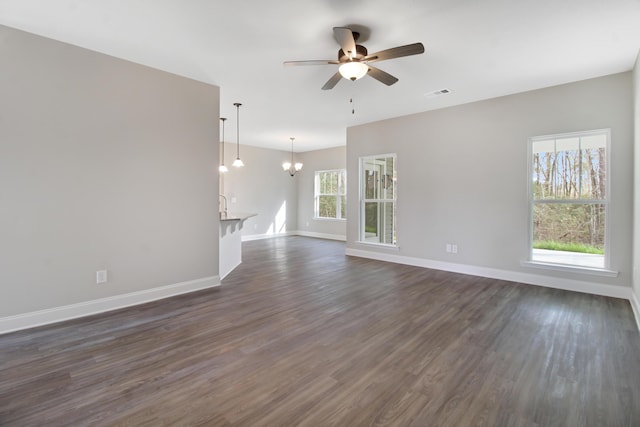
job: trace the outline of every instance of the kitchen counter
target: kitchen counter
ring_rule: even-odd
[[[220,212],[220,219],[219,256],[219,275],[221,280],[242,263],[242,247],[241,232],[245,220],[257,215],[256,213],[228,212],[229,213]]]
[[[220,220],[223,221],[240,221],[247,220],[245,219],[258,215],[255,213],[245,213],[231,212],[223,213],[225,212],[220,212]]]

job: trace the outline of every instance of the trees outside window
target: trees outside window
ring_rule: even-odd
[[[346,219],[346,169],[334,170],[316,171],[315,176],[314,217],[322,219]]]
[[[585,267],[606,268],[606,220],[609,197],[607,187],[609,170],[608,163],[609,130],[591,131],[531,138],[532,163],[531,163],[532,261],[567,264]]]
[[[386,155],[370,156],[360,158],[360,189],[361,194],[360,207],[360,242],[396,246],[396,196],[397,184],[396,155],[391,153]]]

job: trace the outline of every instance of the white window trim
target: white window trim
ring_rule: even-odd
[[[370,246],[378,248],[388,249],[389,250],[397,251],[401,248],[397,245],[397,241],[396,244],[378,243],[359,240],[355,242],[358,245],[366,246]]]
[[[397,173],[398,169],[397,164],[397,153],[385,153],[387,154],[382,154],[363,156],[359,158],[358,191],[359,191],[358,198],[359,208],[358,237],[357,244],[390,249],[398,249],[399,247],[397,239],[394,243],[385,243],[373,242],[364,240],[364,219],[365,215],[364,208],[366,202],[374,202],[393,203],[396,213],[394,216],[394,228],[397,234],[397,210],[398,212],[397,198],[398,191],[397,182],[394,186],[394,199],[364,199],[363,195],[362,172],[363,162],[368,159],[376,159],[382,157],[394,157],[394,167]]]
[[[521,265],[525,267],[539,268],[542,269],[559,271],[573,273],[578,273],[588,275],[604,277],[617,277],[620,273],[617,271],[604,268],[592,268],[574,265],[555,263],[548,263],[537,261],[521,261]]]
[[[611,262],[610,257],[610,216],[611,190],[611,132],[610,128],[545,135],[530,137],[528,141],[527,166],[527,185],[529,209],[529,218],[528,259],[520,262],[522,266],[532,267],[559,271],[574,272],[607,277],[617,277],[619,273],[610,269]],[[604,268],[594,268],[571,264],[551,263],[537,261],[533,260],[533,210],[534,204],[532,179],[533,173],[533,143],[539,140],[565,138],[589,136],[589,135],[606,134],[606,180],[605,184],[606,199],[597,201],[573,200],[540,200],[536,202],[552,203],[601,204],[605,205]]]
[[[338,221],[342,222],[346,221],[346,218],[323,217],[318,215],[319,211],[319,198],[320,194],[317,193],[318,187],[318,182],[319,176],[317,175],[321,173],[334,172],[343,173],[345,177],[344,189],[342,189],[343,193],[340,193],[340,180],[338,180],[338,193],[335,194],[336,200],[336,215],[341,215],[341,203],[340,196],[344,195],[346,199],[347,195],[347,183],[346,168],[340,169],[320,170],[314,171],[314,207],[313,220],[326,221]],[[327,196],[335,196],[333,195],[324,195]]]

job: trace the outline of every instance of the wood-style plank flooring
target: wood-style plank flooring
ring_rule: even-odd
[[[87,318],[0,336],[0,426],[162,425],[261,426],[470,426],[640,426],[640,339],[628,301],[343,256],[344,243],[300,237],[287,237],[243,243],[245,262],[225,279],[221,288],[194,293]]]

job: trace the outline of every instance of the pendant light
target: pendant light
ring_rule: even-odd
[[[237,109],[237,134],[236,132],[237,140],[237,157],[232,164],[235,167],[243,167],[244,165],[243,161],[240,159],[239,154],[239,107],[243,104],[239,103],[234,103],[234,107],[235,105]]]
[[[228,169],[225,165],[224,163],[225,153],[224,148],[225,140],[224,142],[225,136],[225,129],[224,131],[226,118],[219,118],[222,122],[222,131],[221,150],[222,148],[221,162],[219,167],[219,171],[220,173],[224,173],[228,171]]]
[[[301,170],[303,166],[303,163],[299,162],[294,164],[293,153],[293,142],[295,138],[294,137],[290,137],[291,143],[291,162],[285,162],[282,164],[283,170],[287,172],[293,177],[295,173]]]

